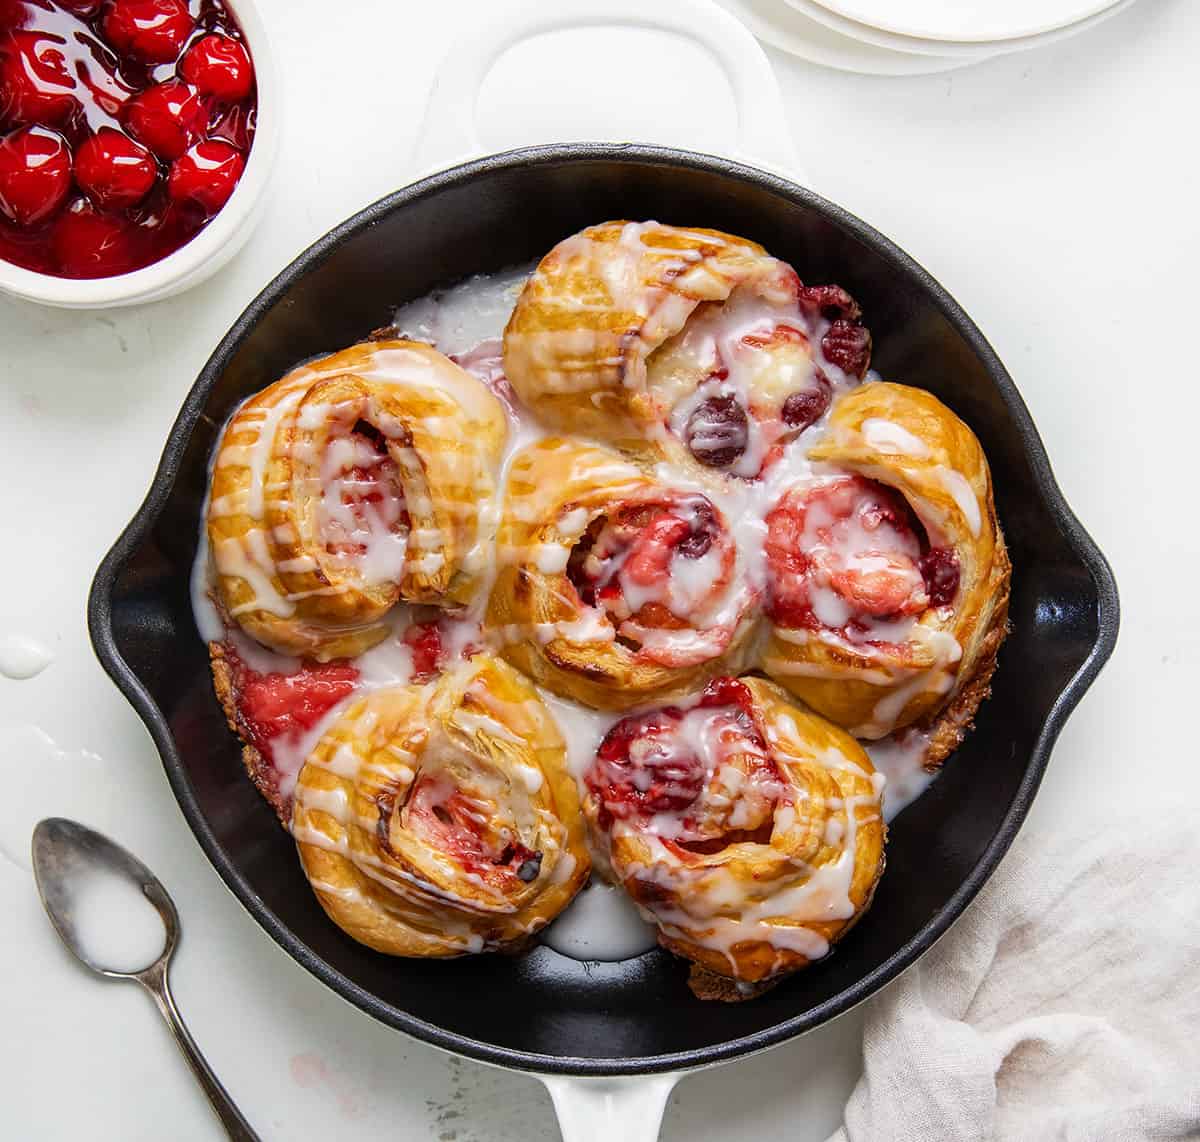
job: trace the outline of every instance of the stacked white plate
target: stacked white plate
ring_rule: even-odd
[[[741,19],[762,41],[811,61],[844,70],[874,74],[909,75],[949,70],[1001,54],[1038,47],[1085,30],[1130,5],[1134,0],[717,0]]]

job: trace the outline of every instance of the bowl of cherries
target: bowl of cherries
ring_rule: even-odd
[[[251,0],[0,0],[0,290],[47,304],[78,308],[133,304],[168,296],[203,280],[233,256],[251,232],[261,203],[276,144],[272,79],[261,20]]]

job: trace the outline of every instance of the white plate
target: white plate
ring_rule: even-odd
[[[997,55],[1040,47],[1082,32],[1115,15],[1132,4],[1134,0],[1112,0],[1111,5],[1093,15],[1069,25],[1038,34],[985,43],[937,40],[901,35],[849,19],[834,12],[820,0],[785,0],[786,4],[795,11],[843,35],[883,49],[913,54],[961,59],[965,62],[982,60]]]
[[[943,72],[966,66],[974,60],[905,53],[873,45],[846,36],[794,9],[789,8],[780,0],[716,0],[744,23],[759,39],[772,46],[813,63],[843,71],[874,75],[909,76]]]
[[[1117,0],[942,0],[821,0],[825,8],[848,19],[888,32],[923,39],[978,43],[1032,36],[1068,26],[1095,15],[1112,6]]]

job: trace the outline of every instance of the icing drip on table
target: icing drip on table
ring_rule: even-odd
[[[12,680],[28,680],[38,675],[54,661],[53,653],[30,637],[21,635],[0,636],[0,674]]]
[[[302,733],[271,742],[272,762],[286,798],[313,746],[350,702],[375,689],[427,680],[429,669],[446,669],[488,643],[482,627],[485,604],[500,561],[514,553],[496,552],[495,539],[513,458],[546,434],[504,380],[500,338],[531,265],[469,279],[410,303],[395,312],[395,327],[401,336],[430,343],[450,356],[502,400],[511,428],[492,497],[479,505],[478,538],[465,563],[481,580],[472,602],[454,613],[400,604],[386,617],[387,637],[352,662],[358,674],[350,693]],[[722,472],[686,469],[664,460],[652,475],[679,497],[703,497],[725,521],[734,550],[730,589],[718,592],[706,625],[734,624],[750,603],[769,592],[768,517],[785,493],[802,494],[833,484],[845,474],[807,459],[807,449],[827,430],[827,402],[812,420],[795,425],[751,419],[741,457]],[[812,386],[819,371],[834,397],[860,383],[826,358],[820,344],[830,322],[820,317],[782,319],[771,299],[749,297],[707,312],[677,350],[697,361],[725,361],[728,376],[709,381],[675,406],[661,431],[683,437],[705,400],[743,393],[758,368],[783,370],[783,387]],[[375,495],[378,483],[360,477],[380,468],[379,452],[359,438],[349,438],[324,455],[326,529],[365,549],[368,578],[387,579],[403,561],[408,535],[393,507],[354,498]],[[576,959],[620,959],[639,954],[654,945],[654,931],[624,894],[596,879],[540,937],[547,946]],[[769,928],[785,912],[830,918],[844,914],[851,867],[843,860],[819,871],[807,884],[748,910],[740,921],[716,918],[710,940],[725,946]],[[207,642],[224,642],[251,671],[290,676],[302,668],[300,660],[267,650],[226,621],[213,601],[211,557],[203,525],[190,586],[197,629]],[[678,558],[666,586],[632,580],[620,559],[608,572],[618,577],[631,610],[651,600],[685,612],[693,600],[709,597],[720,566],[716,548],[686,565]],[[931,779],[919,768],[925,742],[910,734],[901,741],[885,739],[871,746],[889,819],[920,793]],[[543,691],[542,697],[566,740],[569,767],[581,784],[601,741],[621,715],[602,713]],[[300,400],[301,388],[262,413],[264,432],[238,458],[252,470],[250,511],[261,513],[261,477],[270,455],[272,429]],[[259,592],[255,605],[291,614],[295,600],[277,594],[263,568],[255,566],[252,546],[239,571]],[[864,433],[900,453],[921,457],[927,446],[898,425],[877,419],[864,424]],[[569,634],[580,641],[614,637],[601,616],[586,614]],[[550,545],[533,552],[532,560],[548,574],[562,570],[571,548]],[[813,959],[827,951],[812,933],[798,927],[782,938]],[[943,483],[975,527],[978,505],[947,470]],[[899,640],[911,630],[912,619],[879,621],[873,634]],[[908,699],[903,689],[881,701],[873,731]],[[703,752],[704,718],[696,716],[681,730]],[[841,617],[836,598],[813,603],[823,621]],[[581,512],[579,520],[560,519],[560,534],[578,536],[588,522]],[[394,363],[381,351],[366,376],[386,377]],[[845,850],[852,853],[855,807],[847,802]],[[793,631],[795,637],[843,638],[835,629]],[[943,665],[956,662],[955,646],[940,648]],[[536,637],[553,638],[567,633],[554,624]],[[718,444],[723,427],[699,425]],[[622,289],[619,258],[612,271],[614,289]],[[677,314],[655,313],[653,319],[667,324]],[[795,336],[773,335],[782,322]],[[672,918],[664,912],[658,919],[670,930]],[[772,357],[782,343],[791,356]],[[695,696],[675,704],[686,711]],[[929,685],[924,675],[911,685]]]

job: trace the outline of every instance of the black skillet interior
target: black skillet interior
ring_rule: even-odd
[[[869,995],[931,945],[976,892],[1011,841],[1031,801],[1061,723],[1114,647],[1118,623],[1115,585],[1104,560],[1062,501],[1024,406],[991,348],[950,298],[909,258],[859,220],[792,184],[724,160],[649,147],[578,145],[535,149],[484,159],[412,186],[367,209],[309,250],[270,285],[222,342],[189,396],[167,446],[151,496],[98,572],[89,608],[93,642],[106,668],[146,720],[162,753],[168,777],[206,853],[235,894],[283,948],[339,992],[384,1022],[461,1053],[512,1066],[576,1073],[650,1072],[732,1057],[808,1029]],[[529,261],[586,224],[621,217],[718,228],[752,238],[795,266],[806,283],[840,282],[861,302],[876,341],[875,365],[885,377],[932,389],[976,430],[991,461],[999,510],[1015,566],[1011,635],[976,730],[931,789],[891,826],[887,870],[870,911],[829,958],[752,1002],[733,1006],[700,1002],[687,991],[685,966],[661,950],[611,966],[576,963],[544,947],[522,957],[485,956],[450,962],[395,961],[356,945],[325,918],[303,878],[290,841],[246,778],[211,690],[206,655],[192,621],[188,591],[209,452],[230,407],[302,359],[343,347],[389,321],[395,305],[472,274]]]

